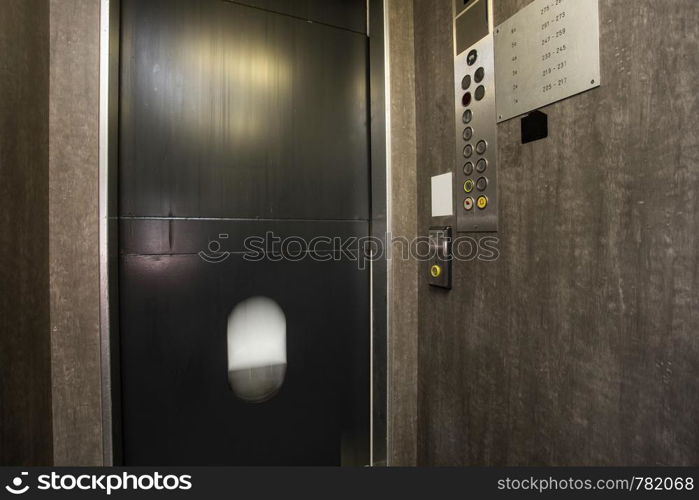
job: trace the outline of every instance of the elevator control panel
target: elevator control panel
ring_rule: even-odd
[[[432,227],[429,234],[430,254],[428,282],[430,286],[447,289],[452,289],[452,227]]]
[[[495,79],[493,17],[492,0],[454,0],[454,56],[455,86],[456,186],[457,232],[494,232],[498,230],[497,154],[497,116],[495,96]]]

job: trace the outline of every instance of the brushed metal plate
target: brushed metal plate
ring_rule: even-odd
[[[494,33],[495,43],[497,120],[502,122],[599,86],[601,82],[599,38],[599,0],[536,0],[496,28]]]
[[[493,39],[492,33],[455,57],[455,88],[456,100],[455,104],[456,172],[456,196],[457,232],[498,232],[497,133],[495,94],[496,90]],[[472,76],[473,82],[467,91],[462,88],[462,79],[467,75]],[[467,61],[470,51],[478,52],[478,60],[470,67]],[[480,100],[476,100],[475,93],[479,85],[485,88],[485,96]],[[479,67],[484,69],[484,78],[479,84],[475,80],[475,74]],[[468,91],[473,95],[470,104],[465,107],[461,97]],[[482,178],[486,178],[486,189],[480,190],[474,186]],[[473,130],[473,136],[468,141],[464,137],[464,131],[468,126]],[[472,120],[468,123],[464,122],[463,115],[466,110],[472,111]],[[488,204],[485,208],[478,208],[477,203],[483,196]],[[475,184],[470,192],[465,191],[465,184],[469,180]],[[477,148],[480,142],[485,142],[487,149],[481,154]],[[472,154],[467,158],[464,151],[469,145],[473,150]],[[487,167],[482,172],[477,167],[482,160]],[[464,205],[469,198],[473,204],[469,209]],[[465,169],[468,163],[472,164],[473,168]]]
[[[495,56],[493,33],[493,0],[479,0],[474,2],[459,15],[455,14],[454,32],[455,46],[454,66],[455,112],[455,155],[456,185],[454,190],[457,221],[457,232],[497,232],[498,226],[497,144]],[[459,31],[465,26],[470,26],[473,32],[487,33],[466,49],[458,45]],[[472,16],[468,23],[459,20],[465,16]],[[469,113],[469,118],[465,119],[465,113]]]

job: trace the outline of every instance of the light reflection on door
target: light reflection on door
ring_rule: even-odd
[[[274,397],[283,385],[287,363],[286,340],[286,317],[280,306],[272,300],[264,297],[254,297],[237,304],[228,319],[227,336],[228,360],[228,378],[232,391],[242,400],[253,403],[262,403]]]

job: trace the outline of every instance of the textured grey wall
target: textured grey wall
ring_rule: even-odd
[[[50,465],[52,460],[51,435],[51,386],[49,320],[48,219],[48,167],[49,11],[48,0],[3,0],[0,17],[0,166],[0,465]]]
[[[699,93],[699,4],[694,0],[601,0],[602,88],[544,109],[549,114],[550,138],[521,146],[519,119],[499,125],[501,256],[496,263],[462,263],[455,265],[454,290],[447,294],[426,287],[426,266],[420,271],[419,462],[423,465],[449,464],[664,465],[699,464],[699,272],[699,205]],[[429,225],[429,178],[452,164],[453,138],[451,0],[415,0],[420,232],[425,234]],[[496,0],[496,22],[500,23],[529,1]]]
[[[390,96],[390,167],[391,195],[390,206],[391,230],[393,237],[411,240],[417,236],[417,206],[415,202],[417,191],[414,49],[412,0],[390,0],[385,3],[388,29],[386,34],[389,52]],[[417,457],[417,304],[418,300],[417,281],[418,264],[414,259],[404,260],[401,251],[401,246],[397,245],[390,263],[389,299],[390,303],[389,359],[389,440],[388,465],[401,466],[416,465]]]
[[[56,465],[100,465],[102,461],[102,443],[100,373],[98,206],[99,28],[100,0],[50,0],[51,10],[50,104],[50,249],[51,297],[51,341],[52,347],[54,459]]]

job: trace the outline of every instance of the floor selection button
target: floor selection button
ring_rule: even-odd
[[[470,127],[468,127],[464,130],[463,135],[463,139],[466,141],[470,141],[473,137],[473,129]]]
[[[479,173],[483,173],[487,170],[488,163],[486,159],[481,159],[477,162],[476,167],[476,171]]]
[[[485,177],[480,177],[476,182],[476,188],[481,192],[486,190],[488,186],[488,179]]]
[[[475,50],[471,50],[467,56],[467,62],[468,66],[472,66],[476,63],[478,58],[478,54],[477,50],[473,49]]]
[[[483,67],[479,67],[475,73],[475,79],[476,83],[481,83],[483,80],[485,75],[485,71]]]
[[[470,158],[473,154],[473,147],[469,144],[467,145],[466,145],[463,151],[464,157],[466,158]]]
[[[464,166],[463,171],[465,176],[470,176],[472,175],[474,170],[474,166],[472,162],[467,162]]]
[[[481,101],[485,96],[485,88],[484,86],[480,86],[476,89],[475,93],[475,97],[477,101]]]
[[[474,206],[474,202],[473,198],[469,197],[465,199],[463,204],[464,208],[466,211],[470,211],[473,210]]]
[[[462,80],[462,88],[463,90],[467,90],[470,88],[472,79],[470,75],[465,75],[463,79]]]
[[[465,181],[463,187],[465,192],[467,193],[471,193],[473,190],[475,186],[475,184],[473,180],[469,179]]]
[[[476,151],[479,155],[483,155],[487,150],[487,143],[482,140],[478,142],[476,147]]]
[[[466,92],[463,97],[462,100],[462,105],[465,107],[471,106],[470,105],[472,101],[472,96],[470,92]]]
[[[463,116],[463,120],[464,124],[468,124],[472,121],[473,117],[473,114],[471,110],[467,109],[464,113]]]
[[[488,205],[488,199],[487,197],[483,195],[478,198],[477,202],[477,206],[480,210],[484,210]]]

